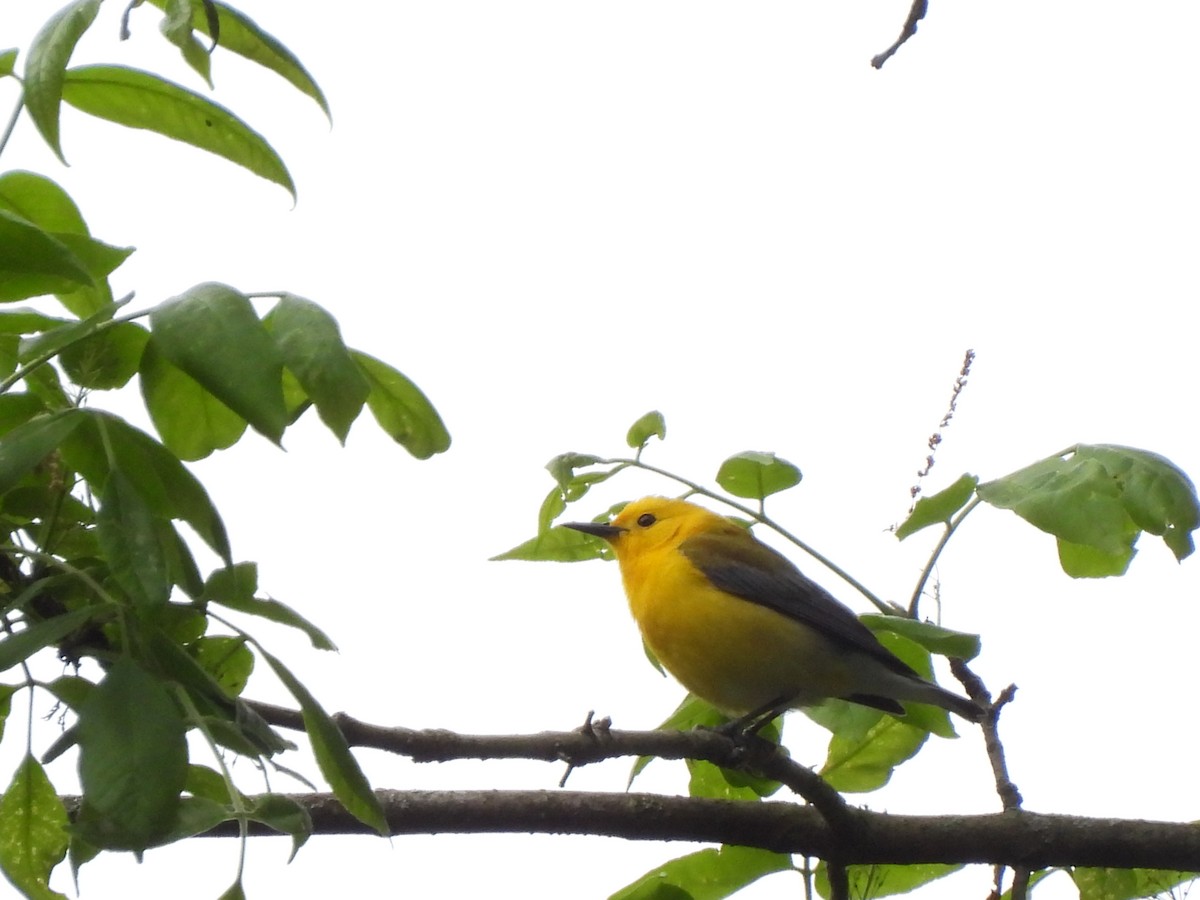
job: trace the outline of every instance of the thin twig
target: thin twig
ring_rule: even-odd
[[[1016,685],[1010,685],[1003,690],[994,702],[982,681],[968,666],[963,659],[950,659],[951,670],[963,685],[971,699],[987,710],[982,726],[985,738],[985,747],[993,772],[997,791],[1005,811],[1019,810],[1023,801],[1021,794],[1009,775],[1002,743],[998,731],[998,722],[1001,709],[1015,697]]]
[[[909,13],[899,37],[889,48],[872,58],[871,65],[877,70],[907,41],[916,34],[919,21],[926,15],[928,6],[927,0],[913,0]]]

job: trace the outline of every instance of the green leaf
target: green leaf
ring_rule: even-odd
[[[665,441],[666,433],[665,419],[659,411],[651,411],[639,418],[630,428],[625,439],[629,447],[637,449],[643,448],[652,437],[656,436]]]
[[[344,444],[352,423],[358,416],[371,391],[371,386],[343,342],[339,328],[334,318],[317,304],[295,295],[283,294],[279,302],[265,318],[264,323],[276,341],[284,362],[316,406],[320,418]]]
[[[46,331],[66,324],[70,324],[69,320],[48,316],[33,310],[25,309],[15,309],[5,312],[0,312],[0,334],[7,336],[13,336],[26,335]]]
[[[314,99],[329,118],[331,112],[321,90],[298,59],[281,43],[241,12],[222,3],[213,2],[218,13],[219,33],[218,47],[240,55],[281,76],[306,95]],[[202,9],[195,3],[192,28],[212,37],[212,29]],[[149,0],[154,5],[163,9],[171,0]]]
[[[175,140],[187,143],[227,159],[284,188],[295,198],[295,185],[282,160],[265,139],[229,110],[176,84],[144,71],[113,65],[90,65],[73,68],[66,72],[61,96],[66,102],[88,114],[129,127],[153,131]]]
[[[417,458],[426,459],[449,448],[450,436],[436,410],[416,385],[400,372],[377,359],[359,351],[350,351],[371,385],[367,403],[372,413],[385,432]]]
[[[924,885],[963,869],[962,865],[927,863],[914,865],[852,865],[847,868],[851,897],[868,897],[872,898],[909,893]],[[820,896],[827,898],[832,896],[828,876],[827,864],[822,860],[818,865],[815,878],[815,885]]]
[[[545,467],[558,484],[566,499],[571,500],[579,498],[567,496],[569,491],[576,479],[576,469],[588,467],[602,462],[601,458],[593,455],[568,452],[555,457],[548,462]]]
[[[0,494],[7,493],[26,475],[62,444],[66,439],[83,421],[84,414],[75,409],[39,416],[14,428],[0,438]]]
[[[202,459],[218,449],[225,449],[238,441],[246,429],[248,422],[214,396],[197,381],[164,358],[151,340],[144,348],[139,370],[141,391],[152,421],[163,442],[181,459],[190,461]]]
[[[723,900],[767,874],[793,869],[790,856],[759,849],[727,845],[719,848],[709,848],[672,860],[612,895],[609,900]]]
[[[62,240],[6,210],[0,209],[0,302],[9,302],[47,294],[72,291],[81,286],[94,286],[94,280],[86,264]]]
[[[166,359],[191,377],[263,435],[278,445],[287,423],[287,414],[282,392],[283,364],[274,342],[258,318],[248,298],[230,287],[213,282],[196,286],[155,308],[150,317],[153,344]]]
[[[154,845],[159,846],[165,845],[204,833],[226,821],[235,818],[234,814],[225,804],[203,797],[185,797],[180,798],[175,820],[171,828],[157,839]]]
[[[1192,481],[1168,459],[1146,451],[1112,445],[1078,445],[1066,454],[1041,461],[1002,478],[978,486],[979,496],[991,505],[1011,510],[1060,540],[1060,558],[1069,575],[1121,574],[1131,559],[1141,529],[1160,536],[1180,561],[1194,550],[1191,533],[1200,525],[1200,508]]]
[[[0,51],[0,77],[12,76],[15,71],[15,66],[19,51],[16,47]]]
[[[69,822],[67,812],[40,764],[31,755],[25,755],[0,803],[0,866],[8,878],[25,896],[34,900],[65,900],[65,896],[49,888],[50,871],[67,855]]]
[[[343,735],[306,687],[273,655],[259,648],[264,659],[299,704],[307,732],[320,770],[339,801],[357,819],[385,836],[390,832],[382,806],[350,750]]]
[[[254,668],[254,655],[247,645],[244,638],[225,636],[205,636],[195,641],[191,649],[200,665],[206,670],[230,697],[236,697],[243,691]]]
[[[186,723],[167,688],[124,655],[118,659],[80,709],[78,729],[80,750],[79,771],[84,794],[78,824],[85,839],[94,846],[140,851],[160,840],[174,825],[187,775]]]
[[[729,458],[723,462],[716,476],[717,482],[724,490],[737,497],[761,500],[770,495],[792,487],[800,483],[802,475],[797,467],[769,452],[745,451]]]
[[[560,526],[551,528],[547,531],[518,545],[503,553],[490,557],[491,561],[514,560],[571,562],[612,558],[612,551],[602,539]]]
[[[25,95],[24,103],[37,129],[62,162],[66,162],[61,149],[59,129],[60,108],[64,90],[65,68],[78,41],[94,21],[100,7],[100,0],[77,0],[64,7],[49,19],[32,41],[26,59],[24,86]]]
[[[11,711],[13,694],[22,689],[19,685],[0,684],[0,739],[2,739],[7,722]]]
[[[65,283],[60,290],[54,291],[60,302],[78,318],[85,319],[111,303],[113,298],[106,276],[132,252],[131,248],[121,248],[98,242],[91,242],[89,231],[74,201],[60,186],[48,178],[31,172],[15,171],[0,175],[0,207],[44,230],[65,245],[90,272],[94,283],[89,285]]]
[[[115,324],[99,333],[70,344],[60,353],[59,358],[64,370],[74,383],[83,387],[100,390],[109,390],[122,387],[137,373],[149,335],[145,328],[131,321]]]
[[[224,561],[231,562],[231,550],[225,527],[216,508],[199,480],[166,448],[149,436],[118,417],[96,410],[80,410],[87,424],[63,443],[63,453],[69,465],[84,476],[94,488],[105,486],[111,469],[122,473],[153,512],[160,518],[184,520]]]
[[[0,209],[4,209],[50,233],[64,233],[88,235],[89,231],[77,206],[64,189],[51,179],[33,172],[17,170],[7,172],[0,176]]]
[[[193,36],[193,27],[192,0],[168,0],[164,5],[165,16],[160,24],[160,30],[165,37],[180,50],[184,59],[193,70],[202,77],[209,87],[213,87],[211,75],[211,61],[208,50]]]
[[[1081,445],[1076,448],[1076,456],[1099,461],[1110,475],[1121,487],[1124,506],[1136,525],[1147,532],[1163,538],[1178,560],[1186,558],[1194,549],[1191,533],[1200,526],[1200,506],[1194,485],[1184,472],[1163,456],[1148,451],[1113,445]]]
[[[868,792],[879,788],[888,782],[895,767],[916,754],[930,734],[927,730],[886,715],[879,715],[878,720],[865,736],[857,739],[835,734],[830,742],[825,763],[819,773],[834,789],[843,792]]]
[[[10,393],[0,394],[0,435],[6,434],[18,426],[27,422],[36,416],[46,412],[45,406],[39,398],[27,393]]]
[[[315,649],[332,651],[337,649],[331,639],[320,629],[286,604],[273,599],[264,599],[254,596],[257,589],[257,566],[253,563],[239,563],[233,566],[214,571],[206,583],[204,594],[207,599],[232,609],[292,627],[306,634]]]
[[[138,606],[155,607],[165,604],[169,598],[172,584],[168,568],[167,553],[161,542],[159,521],[139,492],[119,469],[110,472],[106,480],[97,517],[97,528],[100,547],[118,584]]]
[[[1079,900],[1136,900],[1142,898],[1174,895],[1173,888],[1196,879],[1196,873],[1171,870],[1094,868],[1078,867],[1069,872],[1079,892]]]
[[[42,332],[33,337],[22,341],[20,357],[22,362],[29,362],[37,358],[53,355],[71,344],[93,335],[108,325],[114,315],[125,303],[108,304],[86,319],[79,321],[70,321],[62,325]]]
[[[868,627],[877,632],[883,631],[903,635],[931,652],[951,658],[972,659],[977,656],[981,648],[980,636],[953,631],[931,623],[918,621],[902,617],[877,614],[864,614],[859,617]]]
[[[931,525],[946,524],[971,498],[978,483],[978,478],[969,474],[964,474],[950,486],[935,494],[918,499],[910,516],[895,530],[896,537],[901,540]]]
[[[281,794],[266,794],[257,798],[255,803],[248,813],[250,819],[260,822],[281,833],[289,835],[293,838],[292,852],[289,862],[293,859],[298,851],[312,834],[313,828],[311,817],[307,809],[291,798]]]

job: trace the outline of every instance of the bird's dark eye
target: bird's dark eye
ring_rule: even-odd
[[[645,528],[650,526],[655,523],[656,517],[650,513],[644,513],[637,520],[637,524],[641,527]]]

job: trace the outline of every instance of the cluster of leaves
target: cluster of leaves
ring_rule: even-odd
[[[1193,552],[1192,533],[1200,524],[1200,504],[1188,476],[1162,456],[1128,447],[1078,445],[1009,475],[983,484],[966,474],[945,490],[919,501],[895,533],[900,540],[929,527],[942,526],[944,536],[933,551],[907,608],[887,603],[765,514],[765,498],[800,484],[800,468],[772,453],[749,450],[722,461],[714,478],[721,492],[642,461],[643,452],[653,438],[665,439],[666,427],[661,413],[650,412],[633,424],[625,439],[634,456],[610,458],[578,453],[561,454],[546,465],[556,483],[540,505],[537,536],[494,558],[572,562],[613,556],[604,540],[553,524],[568,506],[627,468],[651,472],[682,487],[686,495],[702,496],[727,506],[743,524],[768,527],[825,565],[871,600],[880,612],[860,617],[885,646],[927,679],[932,679],[932,654],[969,661],[980,652],[979,636],[951,631],[918,618],[918,605],[928,573],[967,514],[982,503],[1010,510],[1056,538],[1063,570],[1075,577],[1116,575],[1125,572],[1142,531],[1161,537],[1179,560]],[[916,755],[931,734],[952,738],[955,732],[944,710],[911,704],[904,719],[841,700],[830,700],[805,712],[832,734],[819,774],[841,792],[872,792],[887,783],[896,767]],[[612,896],[624,900],[666,896],[726,897],[763,875],[794,868],[789,857],[743,848],[700,851],[670,862]],[[687,761],[691,796],[756,801],[772,794],[780,785],[699,761]],[[850,880],[868,896],[902,893],[957,870],[958,865],[852,867]],[[700,699],[689,695],[660,728],[681,729],[720,724],[726,717]],[[830,896],[823,863],[811,872],[822,896]],[[621,501],[593,519],[606,523],[626,505]],[[1111,881],[1097,876],[1087,883],[1101,886],[1087,896],[1099,896]],[[779,742],[783,725],[776,721],[766,736]],[[635,778],[648,760],[639,760],[632,773]]]
[[[256,566],[235,561],[221,518],[203,487],[183,464],[234,444],[251,428],[275,443],[310,406],[341,442],[365,406],[387,433],[418,459],[446,450],[450,439],[437,413],[419,389],[391,365],[345,346],[335,319],[317,303],[287,293],[257,298],[225,284],[203,283],[146,310],[125,312],[129,299],[115,300],[110,280],[133,250],[93,238],[76,203],[50,178],[26,170],[0,173],[0,304],[0,381],[0,672],[17,668],[23,677],[0,688],[0,728],[17,690],[46,691],[66,713],[62,736],[38,758],[31,747],[0,802],[0,868],[27,897],[50,898],[49,873],[69,853],[74,870],[103,850],[142,850],[207,830],[225,820],[260,821],[303,842],[312,828],[303,808],[275,793],[253,802],[235,786],[224,760],[229,751],[267,764],[291,746],[240,697],[257,661],[264,661],[297,700],[322,774],[348,810],[381,832],[387,831],[381,809],[340,733],[308,689],[251,635],[225,618],[228,610],[300,629],[316,648],[332,649],[330,638],[285,604],[258,596]],[[63,101],[92,115],[196,145],[295,191],[282,160],[260,135],[225,108],[151,73],[121,66],[67,66],[78,40],[96,21],[100,0],[75,0],[51,18],[26,49],[23,78],[16,75],[17,49],[0,53],[0,78],[23,89],[22,108],[60,159],[59,116]],[[241,13],[211,0],[150,0],[164,12],[161,31],[207,81],[214,47],[241,55],[280,75],[327,110],[321,90],[287,48]],[[133,383],[139,388],[158,437],[94,406],[97,395]],[[70,749],[77,751],[83,801],[69,817],[43,765]],[[75,672],[48,680],[37,676],[34,655],[51,647]],[[220,562],[206,578],[178,524],[185,523]],[[189,758],[188,732],[200,733],[212,752],[212,766]]]

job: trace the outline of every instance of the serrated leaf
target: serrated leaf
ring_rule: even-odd
[[[612,895],[608,900],[723,900],[767,874],[792,869],[791,856],[759,849],[727,845],[719,848],[708,848],[670,861]]]
[[[901,540],[931,525],[947,524],[953,516],[957,512],[970,500],[978,483],[978,478],[969,474],[964,474],[950,486],[932,495],[920,498],[916,503],[911,514],[895,531],[896,537]]]
[[[19,766],[10,785],[0,801],[0,867],[11,882],[28,898],[35,900],[66,900],[65,896],[49,888],[50,871],[67,855],[69,822],[67,812],[42,767],[32,756],[26,755]]]
[[[339,801],[357,819],[385,836],[390,832],[383,808],[350,750],[342,733],[305,686],[274,656],[260,648],[262,656],[299,705],[318,766]]]
[[[94,21],[100,7],[100,0],[77,0],[66,5],[47,21],[31,43],[26,60],[24,84],[24,103],[39,132],[62,162],[66,162],[61,149],[59,127],[59,118],[65,78],[65,68],[78,41]]]
[[[229,110],[181,86],[148,72],[121,66],[89,65],[66,70],[61,97],[69,104],[86,113],[127,127],[148,130],[197,147],[229,160],[270,181],[282,186],[295,198],[295,186],[283,161],[262,136]]]
[[[193,378],[164,358],[151,340],[144,348],[139,369],[139,380],[143,398],[155,428],[164,443],[182,460],[192,461],[204,458],[216,450],[228,448],[239,440],[247,428],[246,420],[230,409]]]
[[[308,300],[289,294],[284,294],[263,322],[276,341],[284,363],[316,406],[320,418],[344,444],[351,425],[358,416],[371,391],[371,386],[343,342],[336,320],[324,309]]]
[[[558,525],[498,555],[491,557],[490,561],[516,560],[574,562],[595,559],[612,559],[612,552],[604,540]]]
[[[963,869],[962,865],[927,863],[914,865],[853,865],[846,868],[850,887],[849,896],[872,898],[911,893],[919,887]],[[818,865],[815,877],[815,885],[820,896],[827,898],[831,897],[827,864],[822,860]]]
[[[761,500],[770,495],[787,489],[800,483],[803,475],[796,466],[770,452],[746,451],[729,458],[723,462],[716,476],[717,483],[727,492],[738,497]]]
[[[359,351],[351,351],[351,355],[359,365],[370,386],[367,403],[377,421],[384,431],[418,459],[426,459],[449,448],[451,439],[437,411],[417,386],[399,371],[377,359]]]
[[[154,309],[150,316],[151,342],[166,359],[191,377],[263,435],[278,445],[287,423],[287,414],[281,386],[283,366],[278,350],[245,295],[223,284],[206,283],[194,287]]]
[[[124,655],[117,660],[79,710],[80,779],[84,790],[79,825],[88,842],[101,847],[139,851],[158,842],[174,825],[187,775],[186,723],[166,687]]]
[[[632,425],[627,433],[626,440],[629,447],[637,449],[644,447],[651,437],[657,436],[660,440],[664,440],[666,436],[665,419],[659,411],[652,411],[643,415]]]
[[[864,614],[859,616],[860,620],[874,631],[885,631],[902,635],[920,645],[930,652],[951,658],[970,660],[977,656],[981,648],[980,635],[958,632],[927,622],[918,621],[898,616],[887,616],[879,614]]]

